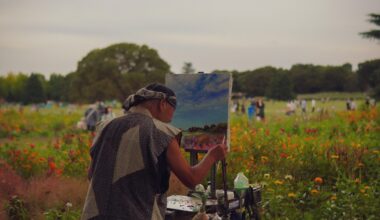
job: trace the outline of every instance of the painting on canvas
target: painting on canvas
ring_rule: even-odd
[[[224,143],[228,146],[229,138],[228,126],[229,110],[229,103],[231,91],[232,79],[230,74],[226,73],[213,73],[209,74],[201,73],[196,74],[170,74],[166,75],[166,85],[176,93],[177,99],[177,107],[171,124],[179,128],[183,131],[181,146],[187,149],[206,151],[217,144]]]

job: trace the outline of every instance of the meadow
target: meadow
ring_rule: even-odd
[[[227,161],[228,185],[232,187],[236,175],[240,170],[248,177],[251,183],[261,185],[263,198],[261,212],[263,219],[380,219],[380,150],[380,108],[367,108],[362,101],[357,101],[358,111],[345,111],[345,101],[334,100],[326,102],[317,102],[317,111],[302,114],[298,108],[296,114],[289,116],[285,115],[286,103],[277,101],[266,101],[266,121],[257,121],[239,113],[231,113],[230,123],[231,135],[231,146]],[[71,105],[63,107],[53,105],[49,108],[10,106],[3,105],[0,109],[0,219],[58,219],[79,219],[88,185],[87,170],[90,160],[88,153],[94,133],[77,129],[75,125],[83,115],[86,106]],[[182,193],[186,192],[178,182],[173,180],[168,194]],[[115,112],[121,116],[121,109]]]

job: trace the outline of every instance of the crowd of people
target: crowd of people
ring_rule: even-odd
[[[311,113],[318,112],[323,113],[330,109],[334,110],[336,106],[333,105],[326,108],[326,104],[331,100],[328,98],[322,98],[318,101],[314,98],[308,100],[304,99],[289,100],[291,101],[286,102],[285,110],[285,114],[288,116],[296,114],[296,112],[300,112],[304,117],[307,117],[307,113]],[[251,120],[254,118],[258,121],[265,121],[265,105],[263,99],[245,99],[239,98],[241,99],[234,100],[232,105],[231,112],[239,114],[247,115],[248,119]],[[346,107],[347,111],[353,111],[358,109],[355,99],[350,98],[346,100]],[[376,105],[376,100],[366,96],[364,107],[368,109]],[[248,106],[245,105],[249,102]]]
[[[265,105],[263,99],[262,100],[261,98],[256,101],[255,99],[251,99],[250,98],[248,107],[246,107],[244,101],[243,101],[241,105],[239,101],[235,101],[232,107],[231,111],[233,112],[245,114],[247,113],[248,117],[250,120],[255,117],[257,121],[265,121]]]

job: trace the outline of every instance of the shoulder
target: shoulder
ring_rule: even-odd
[[[165,123],[161,121],[154,118],[152,120],[155,127],[157,129],[169,136],[173,138],[178,135],[181,131],[181,130],[167,123]]]

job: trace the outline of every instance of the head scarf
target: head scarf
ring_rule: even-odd
[[[164,99],[174,108],[176,108],[176,96],[174,92],[172,90],[165,86],[157,83],[153,83],[143,88],[139,89],[136,93],[131,95],[124,101],[123,106],[123,110],[127,111],[133,106],[135,106],[145,101],[153,99]]]

